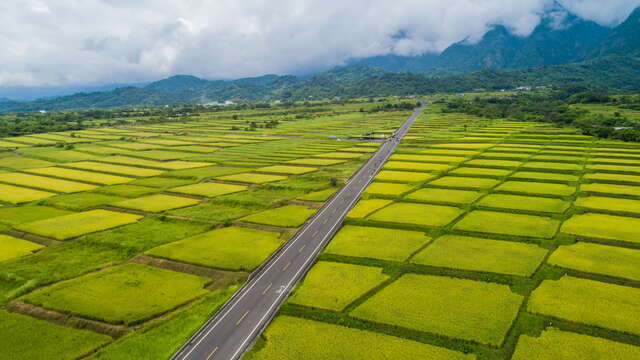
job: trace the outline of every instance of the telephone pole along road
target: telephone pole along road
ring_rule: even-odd
[[[258,271],[254,272],[246,284],[173,356],[171,360],[235,360],[239,358],[276,315],[281,305],[295,286],[299,282],[314,263],[317,257],[340,227],[345,216],[357,201],[362,193],[377,174],[424,108],[423,102],[402,126],[389,138],[385,141],[373,155],[343,187],[273,256],[269,258]]]

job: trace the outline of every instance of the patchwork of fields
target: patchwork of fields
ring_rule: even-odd
[[[0,358],[21,359],[161,359],[170,357],[238,288],[247,276],[277,249],[351,176],[378,146],[377,142],[344,140],[370,132],[383,137],[404,122],[410,113],[402,111],[372,113],[359,111],[361,107],[377,107],[376,103],[277,109],[213,112],[182,122],[91,129],[72,132],[30,135],[0,140],[0,328]],[[379,272],[368,275],[373,284],[387,278]],[[277,127],[263,126],[277,119]],[[64,147],[57,146],[60,140],[72,145]],[[244,131],[253,122],[255,131]]]
[[[349,215],[317,262],[245,359],[392,359],[632,359],[640,358],[640,149],[632,144],[600,142],[575,133],[572,129],[555,129],[539,123],[476,121],[466,125],[469,116],[453,114],[439,115],[435,105],[420,119]]]

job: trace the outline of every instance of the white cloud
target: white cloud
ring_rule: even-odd
[[[602,0],[598,1],[586,0],[558,0],[564,7],[578,16],[592,20],[606,26],[614,26],[625,20],[634,9],[640,6],[640,0]]]
[[[479,39],[492,24],[502,24],[518,35],[528,35],[540,21],[540,14],[553,5],[553,0],[397,0],[277,0],[26,0],[2,0],[0,7],[0,86],[74,85],[136,82],[152,80],[179,73],[191,74],[207,78],[232,78],[270,73],[303,73],[338,65],[350,58],[389,54],[411,55],[441,51],[454,42],[468,38],[472,41]],[[585,18],[611,25],[624,19],[640,0],[573,0],[559,0],[570,10]]]

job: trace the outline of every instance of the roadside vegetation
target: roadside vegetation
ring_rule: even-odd
[[[409,114],[398,99],[380,102],[363,99],[350,103],[286,104],[280,106],[182,107],[97,111],[63,114],[0,115],[0,121],[32,122],[40,125],[16,130],[0,140],[0,339],[0,358],[25,359],[117,359],[130,358],[155,360],[170,357],[244,282],[249,274],[279,248],[362,164],[379,143],[347,140],[369,133],[372,138],[383,137],[400,125]],[[372,286],[386,278],[379,272],[369,274]],[[75,123],[72,129],[57,125]]]

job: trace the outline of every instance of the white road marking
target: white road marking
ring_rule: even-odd
[[[310,225],[302,230],[282,251],[271,265],[261,273],[254,283],[249,286],[240,297],[236,300],[204,335],[200,339],[193,347],[183,358],[188,357],[199,345],[231,311],[251,290],[260,280],[275,264],[302,236],[310,227]],[[277,297],[275,302],[270,306],[268,310],[241,345],[231,358],[235,358],[238,354],[245,346],[248,341],[252,338],[255,331],[272,311],[273,307],[277,305],[280,300],[281,295]],[[340,225],[342,223],[338,222],[328,231],[323,239],[305,261],[304,265],[296,273],[287,286],[288,287],[306,267],[310,259],[312,259],[315,253],[325,241],[328,235],[332,233],[336,226]],[[341,214],[341,218],[345,216],[347,212],[358,199],[356,196],[354,198]],[[340,197],[342,192],[347,188],[345,187],[339,191],[335,198]],[[356,173],[355,177],[357,177],[366,168],[362,168]],[[318,217],[329,208],[329,206],[321,211]],[[379,164],[376,169],[376,172],[380,170],[382,164]],[[336,209],[333,209],[332,213],[336,213]],[[346,202],[343,198],[342,203]]]

